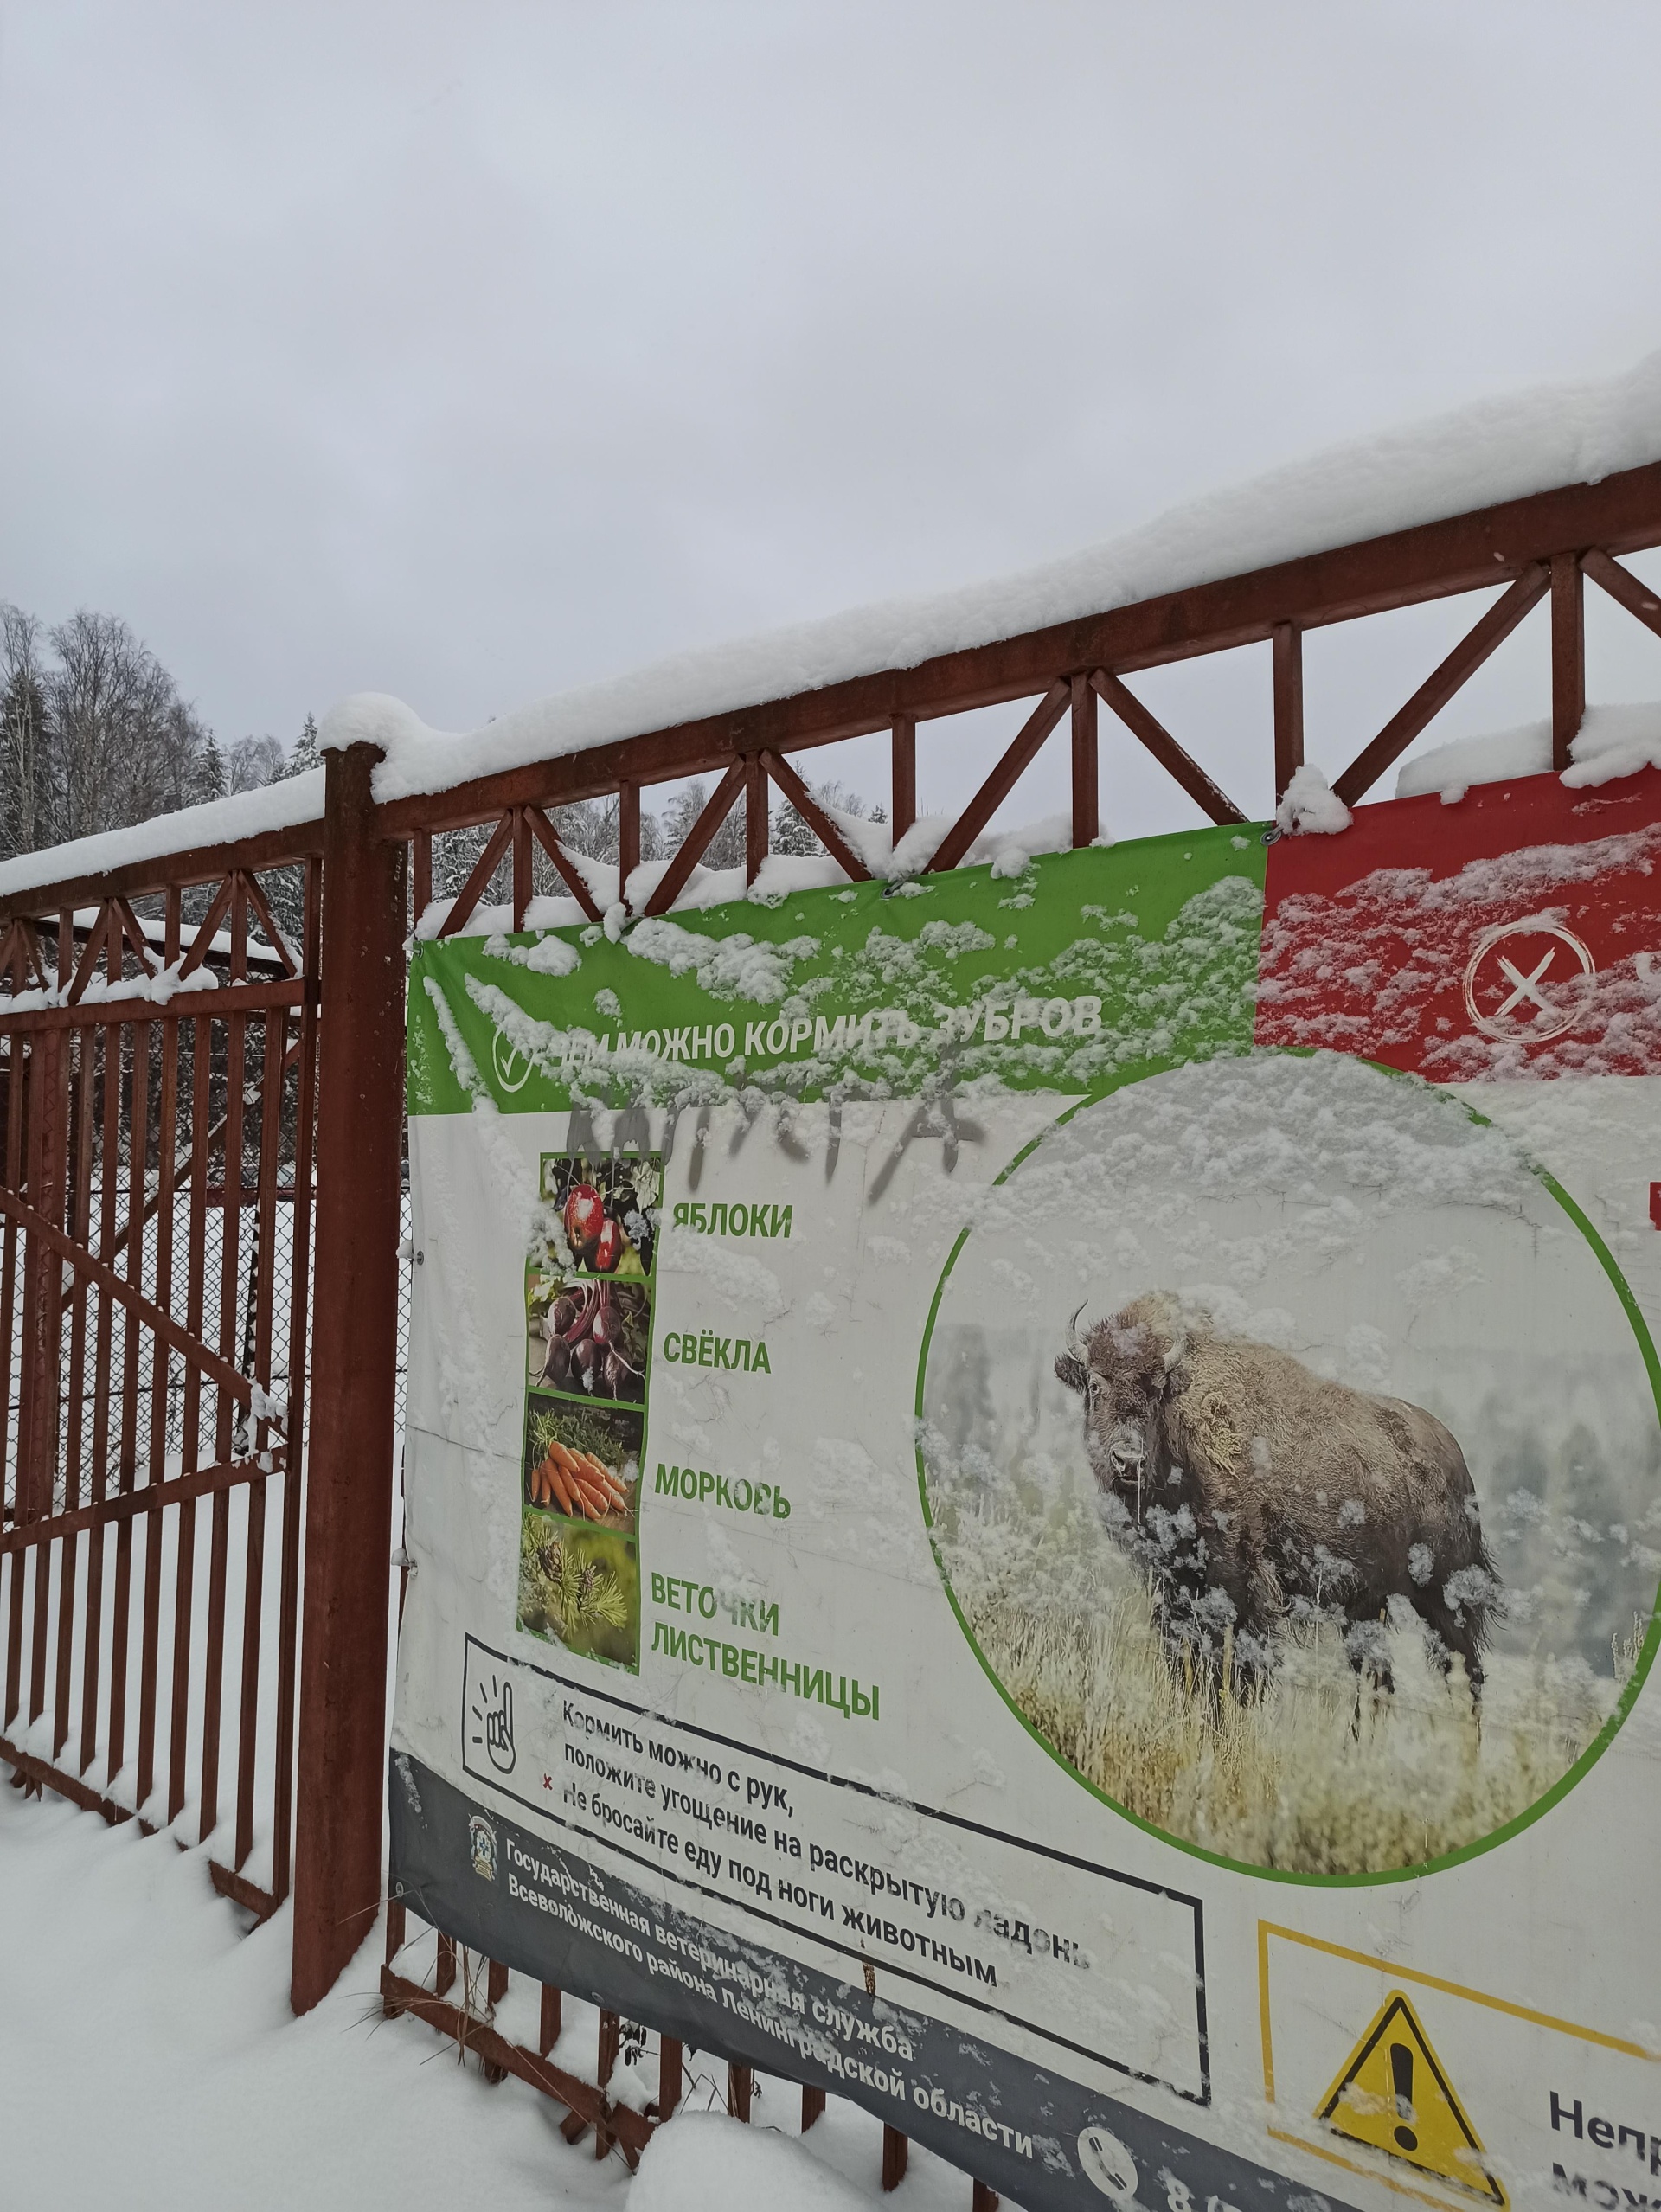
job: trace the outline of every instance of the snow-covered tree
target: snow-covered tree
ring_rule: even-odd
[[[800,856],[818,856],[824,850],[821,841],[792,803],[783,801],[773,811],[770,841],[772,851]],[[884,818],[882,808],[869,808],[862,797],[835,779],[815,782],[805,779],[810,796],[826,811],[877,820]]]
[[[225,796],[228,788],[226,766],[214,734],[208,729],[189,779],[193,802],[205,801]]]
[[[52,819],[51,746],[45,684],[47,673],[41,650],[41,626],[36,619],[10,605],[0,605],[0,849],[8,854],[32,851],[43,841],[45,826]]]
[[[707,803],[710,792],[702,779],[694,779],[674,792],[664,813],[662,825],[664,855],[671,856],[679,850]],[[700,857],[702,865],[711,869],[728,869],[744,865],[746,849],[746,799],[741,791],[726,819]]]
[[[35,843],[43,844],[143,821],[222,789],[223,770],[209,731],[155,656],[120,618],[82,609],[48,632],[55,660],[41,679],[46,706],[49,807],[35,823]]]
[[[226,754],[227,789],[233,794],[265,786],[285,775],[288,760],[279,741],[267,734],[260,737],[249,735],[234,741]]]
[[[320,766],[320,756],[317,747],[317,725],[314,715],[308,712],[305,718],[300,734],[281,773],[287,778],[296,776]]]

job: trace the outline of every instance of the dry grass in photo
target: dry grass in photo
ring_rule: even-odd
[[[984,1505],[949,1512],[940,1531],[955,1594],[987,1663],[1029,1723],[1079,1772],[1129,1811],[1164,1831],[1239,1862],[1301,1873],[1344,1875],[1423,1863],[1480,1839],[1524,1811],[1554,1786],[1595,1738],[1638,1655],[1644,1624],[1615,1644],[1612,1677],[1600,1679],[1582,1661],[1493,1656],[1478,1725],[1459,1665],[1446,1682],[1413,1630],[1392,1635],[1395,1696],[1358,1688],[1335,1626],[1326,1624],[1286,1638],[1282,1664],[1261,1696],[1242,1700],[1224,1683],[1219,1698],[1173,1672],[1156,1637],[1148,1593],[1077,1503],[1055,1507],[1039,1526],[1013,1524]]]

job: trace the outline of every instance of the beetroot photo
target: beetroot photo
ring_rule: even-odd
[[[542,1272],[533,1264],[527,1279],[527,1382],[534,1388],[607,1403],[641,1404],[645,1401],[651,1306],[650,1293],[644,1283],[590,1278],[572,1279]]]

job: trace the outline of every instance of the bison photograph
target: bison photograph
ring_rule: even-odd
[[[921,1351],[917,1454],[931,1540],[962,1631],[1016,1715],[1103,1807],[1235,1865],[1344,1878],[1434,1863],[1524,1819],[1607,1742],[1652,1633],[1661,1546],[1661,1421],[1636,1299],[1571,1193],[1574,1156],[1548,1175],[1499,1112],[1336,1053],[1221,1055],[1136,1077],[1063,1114],[966,1211]],[[1506,1109],[1530,1127],[1536,1106],[1519,1095]]]
[[[1483,1538],[1476,1493],[1459,1442],[1441,1422],[1416,1405],[1324,1380],[1285,1351],[1218,1334],[1208,1313],[1158,1292],[1139,1297],[1081,1336],[1075,1325],[1054,1371],[1082,1400],[1084,1452],[1106,1504],[1108,1529],[1148,1576],[1160,1639],[1173,1666],[1216,1692],[1226,1652],[1232,1690],[1248,1696],[1272,1673],[1286,1627],[1324,1619],[1338,1625],[1352,1667],[1385,1692],[1393,1689],[1386,1631],[1405,1606],[1422,1622],[1434,1660],[1447,1676],[1458,1659],[1473,1706],[1482,1694],[1484,1641],[1499,1586]]]

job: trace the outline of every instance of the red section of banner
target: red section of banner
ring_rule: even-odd
[[[1332,1048],[1444,1081],[1495,1077],[1661,1073],[1661,773],[1648,768],[1594,790],[1568,790],[1550,773],[1478,787],[1453,805],[1431,795],[1358,808],[1349,831],[1279,839],[1268,854],[1256,1038],[1259,1044]]]

